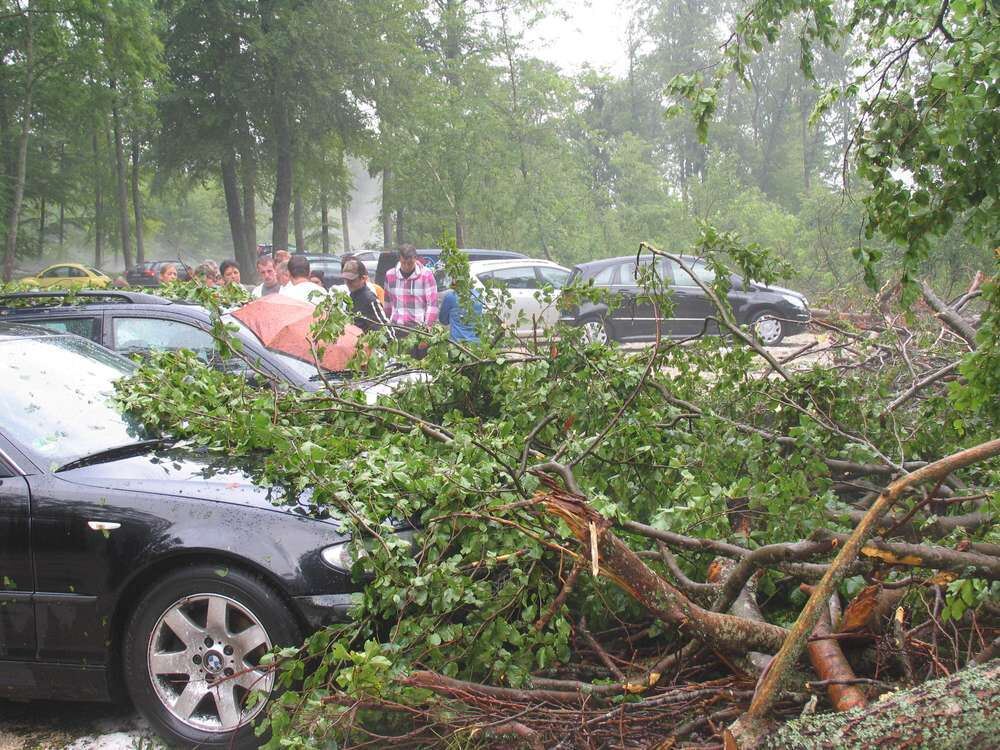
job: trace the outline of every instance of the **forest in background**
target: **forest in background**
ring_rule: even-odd
[[[486,0],[159,0],[5,0],[0,15],[4,65],[0,70],[0,216],[5,228],[4,274],[68,257],[116,270],[146,257],[236,257],[249,272],[258,242],[340,253],[351,238],[341,236],[352,188],[346,158],[357,157],[382,183],[382,244],[437,245],[443,233],[455,236],[459,246],[507,248],[568,264],[632,252],[641,240],[678,253],[694,245],[703,221],[770,249],[796,269],[795,284],[812,295],[858,286],[863,273],[853,258],[859,246],[891,258],[903,251],[865,234],[862,199],[870,188],[844,156],[854,136],[859,102],[845,96],[810,123],[810,115],[825,88],[849,85],[856,51],[850,38],[815,55],[811,81],[803,74],[797,29],[786,28],[749,63],[750,88],[731,74],[718,94],[711,145],[702,143],[689,117],[668,118],[670,81],[714,66],[741,5],[731,0],[665,3],[637,0],[625,40],[629,69],[622,78],[590,70],[567,76],[526,43],[525,31],[552,8],[536,0],[496,3]],[[935,242],[920,271],[950,293],[964,286],[971,272],[988,266],[989,247],[963,240],[960,221]]]

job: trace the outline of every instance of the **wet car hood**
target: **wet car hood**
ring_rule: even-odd
[[[57,476],[62,480],[82,485],[124,492],[136,492],[229,503],[318,518],[325,516],[312,504],[312,490],[303,491],[293,497],[281,487],[261,485],[260,472],[254,477],[257,462],[247,457],[235,458],[194,448],[176,446],[164,449],[155,449],[143,454],[58,472]]]
[[[805,295],[801,292],[775,285],[766,285],[754,282],[752,287],[756,291],[762,291],[771,292],[779,294],[788,294],[800,298],[805,299]]]

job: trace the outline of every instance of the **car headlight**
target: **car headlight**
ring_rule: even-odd
[[[354,562],[354,558],[349,547],[350,543],[349,540],[331,546],[326,548],[321,551],[321,555],[324,561],[330,566],[338,570],[345,572],[349,572]]]
[[[782,294],[781,296],[792,305],[803,309],[807,308],[808,304],[806,298],[797,295],[787,294]]]
[[[351,539],[324,548],[321,552],[322,558],[327,565],[342,572],[349,573],[356,561],[365,557],[368,553],[364,548],[360,548],[355,554],[351,547]],[[412,549],[414,537],[416,532],[412,529],[404,529],[396,532],[392,536],[401,541],[403,546],[408,550]]]

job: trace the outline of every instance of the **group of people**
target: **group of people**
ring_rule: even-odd
[[[478,340],[472,323],[466,320],[455,290],[448,290],[440,296],[433,271],[420,262],[414,245],[404,244],[398,248],[398,258],[395,266],[387,270],[384,288],[370,279],[365,263],[348,254],[342,257],[341,275],[353,305],[356,325],[364,331],[383,329],[393,338],[401,338],[420,330],[430,330],[437,322],[449,326],[452,339],[463,341]],[[262,256],[257,263],[257,270],[262,282],[250,292],[255,297],[280,293],[307,300],[313,292],[323,291],[322,284],[310,279],[309,264],[305,257],[296,255],[282,258],[279,250],[274,257]],[[427,344],[422,339],[412,352],[419,357],[425,353]],[[476,316],[482,312],[481,301],[474,297],[473,312]]]
[[[398,247],[398,261],[386,274],[384,288],[370,279],[365,264],[349,254],[342,256],[341,277],[352,302],[355,323],[362,331],[385,330],[391,338],[401,338],[415,332],[430,330],[437,322],[448,326],[451,338],[457,341],[478,341],[473,320],[466,320],[466,314],[453,288],[440,295],[433,271],[420,262],[416,248],[408,243]],[[250,289],[251,296],[257,298],[274,294],[282,294],[305,302],[316,302],[315,293],[327,294],[323,273],[311,271],[308,259],[302,255],[292,255],[286,250],[278,250],[272,255],[262,255],[257,259],[256,268],[260,283]],[[242,284],[239,266],[231,259],[219,264],[206,260],[194,269],[194,277],[207,285]],[[175,264],[167,263],[159,268],[160,283],[176,282],[178,274]],[[472,313],[475,318],[482,313],[481,299],[474,293]],[[427,341],[422,339],[412,351],[419,358],[426,353]]]

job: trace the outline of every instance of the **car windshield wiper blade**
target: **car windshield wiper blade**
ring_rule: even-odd
[[[114,447],[92,453],[73,460],[57,468],[56,472],[71,470],[85,466],[107,462],[133,455],[146,452],[150,449],[156,447],[164,447],[170,445],[172,441],[162,438],[156,438]]]

